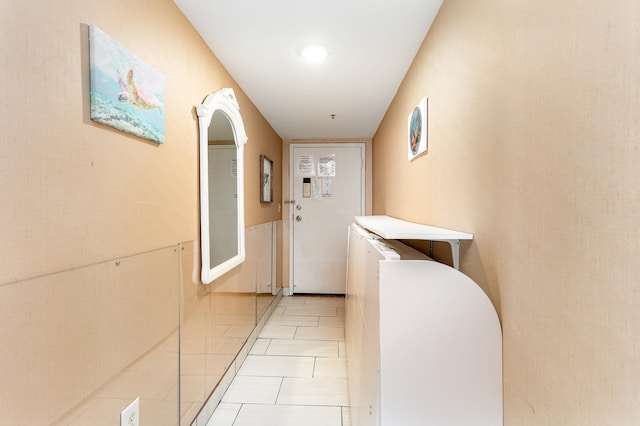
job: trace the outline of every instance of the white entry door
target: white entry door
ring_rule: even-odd
[[[290,194],[292,218],[291,265],[292,293],[333,294],[345,294],[345,290],[348,229],[355,216],[364,215],[364,167],[365,161],[364,144],[336,144],[306,145],[291,145],[290,155],[291,165],[291,177]]]

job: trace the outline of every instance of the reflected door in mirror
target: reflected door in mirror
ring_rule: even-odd
[[[214,268],[238,254],[238,187],[237,183],[238,167],[233,128],[226,114],[220,110],[215,110],[209,128],[208,137],[209,217],[210,268]]]
[[[238,195],[237,188],[237,162],[236,149],[235,145],[209,145],[209,211],[210,215],[209,219],[210,263],[212,268],[230,259],[238,253],[237,219],[238,215],[237,200]]]

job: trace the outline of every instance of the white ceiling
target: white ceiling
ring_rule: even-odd
[[[283,139],[317,139],[372,138],[428,30],[443,0],[174,0],[232,76]],[[325,45],[330,52],[322,64],[305,63],[298,52],[306,42]]]

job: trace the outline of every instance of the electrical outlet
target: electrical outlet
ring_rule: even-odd
[[[139,415],[140,411],[139,406],[139,396],[127,407],[121,412],[120,419],[120,426],[139,426]]]

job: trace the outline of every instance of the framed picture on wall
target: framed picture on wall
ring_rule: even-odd
[[[413,160],[417,157],[427,152],[428,138],[428,129],[427,125],[428,121],[428,106],[427,99],[425,96],[414,109],[408,118],[408,159]]]
[[[91,120],[160,144],[165,142],[165,79],[161,73],[138,58],[97,27],[93,25],[89,26],[90,89],[90,116]]]
[[[260,176],[261,174],[261,196],[260,201],[266,203],[273,202],[272,191],[272,179],[273,161],[263,155],[260,156],[261,171]]]

